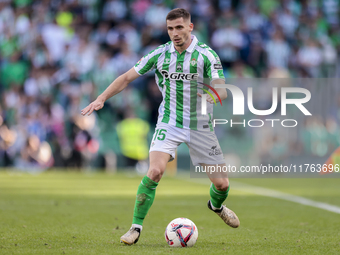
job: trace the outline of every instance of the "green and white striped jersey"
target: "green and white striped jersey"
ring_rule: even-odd
[[[197,96],[197,92],[204,94],[203,88],[208,91],[208,88],[201,84],[204,81],[216,79],[225,79],[223,73],[222,66],[218,56],[212,49],[205,44],[198,41],[196,37],[192,35],[192,41],[189,47],[181,54],[178,53],[171,41],[155,49],[138,61],[134,68],[138,74],[142,75],[155,68],[155,74],[156,82],[163,96],[163,100],[159,108],[159,112],[158,123],[166,123],[181,128],[205,131],[213,131],[212,121],[213,115],[213,104],[207,103],[207,115],[201,115],[201,97]]]

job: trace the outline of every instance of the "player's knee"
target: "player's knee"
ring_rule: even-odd
[[[228,179],[224,179],[226,180],[220,180],[219,182],[215,183],[214,184],[217,190],[223,191],[227,191],[227,190],[229,187],[229,183]]]
[[[150,167],[150,168],[147,175],[149,178],[156,182],[159,182],[162,177],[162,176],[164,172],[160,167]]]

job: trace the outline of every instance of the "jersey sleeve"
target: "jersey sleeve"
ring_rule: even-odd
[[[207,50],[207,58],[204,65],[206,77],[210,79],[225,79],[223,72],[223,68],[220,59],[216,53],[216,52],[211,49]]]
[[[153,50],[148,54],[143,57],[135,64],[134,68],[136,72],[140,75],[144,75],[146,73],[154,69],[155,66],[157,62],[158,56],[157,54],[156,56],[156,50]]]

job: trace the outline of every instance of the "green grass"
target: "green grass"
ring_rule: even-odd
[[[164,177],[157,189],[156,199],[146,218],[142,235],[138,243],[133,246],[126,246],[119,243],[120,236],[126,232],[131,224],[135,194],[142,177],[129,174],[119,174],[113,175],[64,172],[49,172],[38,175],[19,174],[1,171],[0,176],[0,254],[196,254],[340,254],[340,215],[319,209],[273,198],[259,196],[231,188],[227,203],[239,216],[241,223],[240,229],[233,229],[227,226],[213,213],[207,209],[206,203],[209,198],[209,186],[200,180],[192,180]],[[273,189],[340,206],[340,179],[236,179],[235,185],[240,182]],[[199,239],[193,248],[170,248],[165,241],[164,232],[166,225],[173,219],[178,217],[187,217],[195,222],[199,231]]]

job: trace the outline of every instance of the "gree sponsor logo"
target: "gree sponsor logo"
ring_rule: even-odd
[[[161,73],[165,79],[176,80],[181,80],[186,81],[197,80],[198,78],[198,73],[185,73],[173,72],[169,74],[168,71],[164,70],[162,70]]]

